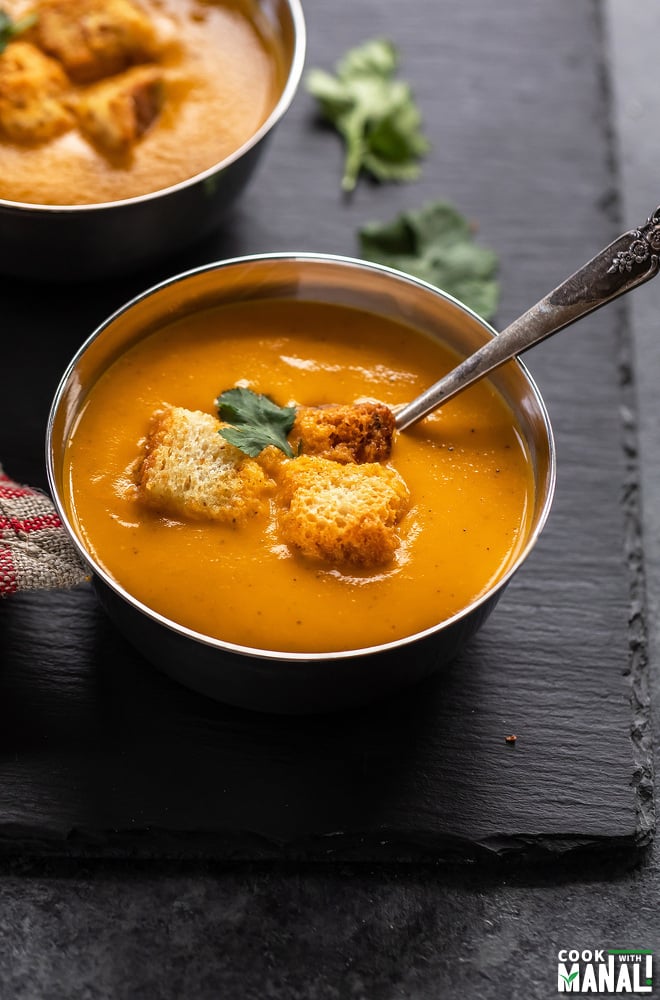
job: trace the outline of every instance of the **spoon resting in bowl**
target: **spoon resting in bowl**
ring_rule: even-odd
[[[249,409],[264,409],[265,420],[289,421],[282,433],[289,438],[278,446],[290,457],[304,452],[340,462],[366,463],[384,461],[389,458],[394,431],[404,431],[475,382],[539,342],[655,276],[660,269],[660,209],[659,205],[643,226],[623,234],[512,323],[409,403],[391,408],[382,403],[338,404],[280,408],[269,399],[240,388],[229,389],[218,398],[220,418],[234,424],[250,422],[239,417],[233,396],[244,394],[253,397]],[[261,450],[248,451],[236,436],[235,428],[220,431],[230,441],[254,456]]]
[[[405,430],[473,383],[504,363],[577,320],[654,277],[660,269],[660,205],[642,227],[623,234],[497,335],[412,401],[396,411],[395,424],[399,431]]]

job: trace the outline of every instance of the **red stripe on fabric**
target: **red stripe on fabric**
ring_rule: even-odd
[[[6,595],[17,592],[18,588],[15,568],[11,554],[8,549],[0,547],[0,595]]]
[[[30,534],[45,529],[62,527],[62,523],[58,515],[53,511],[23,519],[12,517],[0,516],[0,536],[3,531],[9,530],[23,534]]]
[[[8,485],[2,485],[0,482],[0,499],[7,499],[7,500],[34,496],[34,492],[28,488],[19,486],[9,480],[7,480]]]

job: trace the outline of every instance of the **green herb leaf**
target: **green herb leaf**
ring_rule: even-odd
[[[245,388],[234,388],[222,392],[216,401],[219,419],[231,425],[220,429],[219,433],[230,443],[252,457],[256,457],[266,447],[273,445],[281,450],[288,458],[293,458],[293,452],[287,440],[287,435],[291,430],[295,419],[296,407],[280,407],[268,397]]]
[[[36,14],[31,14],[27,15],[17,21],[13,21],[11,17],[2,9],[0,9],[0,54],[4,51],[9,42],[14,38],[30,28],[36,23]]]
[[[373,222],[366,225],[359,231],[361,255],[366,259],[402,270],[435,285],[463,302],[488,321],[495,315],[499,298],[499,286],[495,278],[499,260],[494,252],[475,244],[471,224],[450,204],[442,200],[425,205],[421,210],[406,212],[386,223]]]
[[[336,66],[336,77],[320,69],[310,70],[306,81],[308,90],[319,102],[322,112],[344,138],[346,149],[342,189],[352,191],[362,168],[381,181],[405,181],[417,178],[421,169],[416,161],[429,150],[429,142],[421,131],[421,117],[408,84],[393,78],[398,64],[397,50],[389,40],[374,39],[346,53]]]

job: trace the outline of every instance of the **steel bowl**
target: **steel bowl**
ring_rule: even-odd
[[[404,322],[445,343],[466,356],[496,334],[494,330],[466,306],[430,285],[386,267],[343,257],[318,254],[267,254],[223,261],[181,274],[153,287],[116,312],[91,335],[72,360],[55,394],[47,427],[47,465],[50,488],[60,516],[91,573],[100,601],[119,629],[145,657],[180,683],[226,703],[258,710],[289,713],[322,712],[366,703],[432,674],[450,661],[488,617],[514,573],[529,555],[548,516],[555,484],[555,452],[551,426],[542,398],[522,362],[509,361],[489,377],[517,416],[533,465],[535,496],[527,541],[508,573],[479,599],[452,617],[409,637],[366,648],[316,654],[290,653],[244,647],[205,636],[167,619],[137,600],[98,566],[70,520],[63,497],[63,461],[68,437],[90,389],[109,365],[129,347],[165,323],[213,305],[248,299],[299,299],[357,307]]]
[[[269,116],[251,138],[230,155],[204,171],[174,185],[136,197],[111,202],[69,206],[33,204],[0,199],[0,274],[54,280],[86,280],[131,271],[207,236],[220,225],[226,212],[239,196],[250,179],[274,129],[290,105],[299,84],[304,64],[306,40],[305,25],[300,0],[255,0],[281,46],[284,62],[284,83],[279,99]]]

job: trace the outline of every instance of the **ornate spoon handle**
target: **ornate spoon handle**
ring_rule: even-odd
[[[589,313],[654,277],[660,269],[660,205],[644,225],[623,234],[491,340],[397,413],[395,426],[402,431],[503,363]]]

